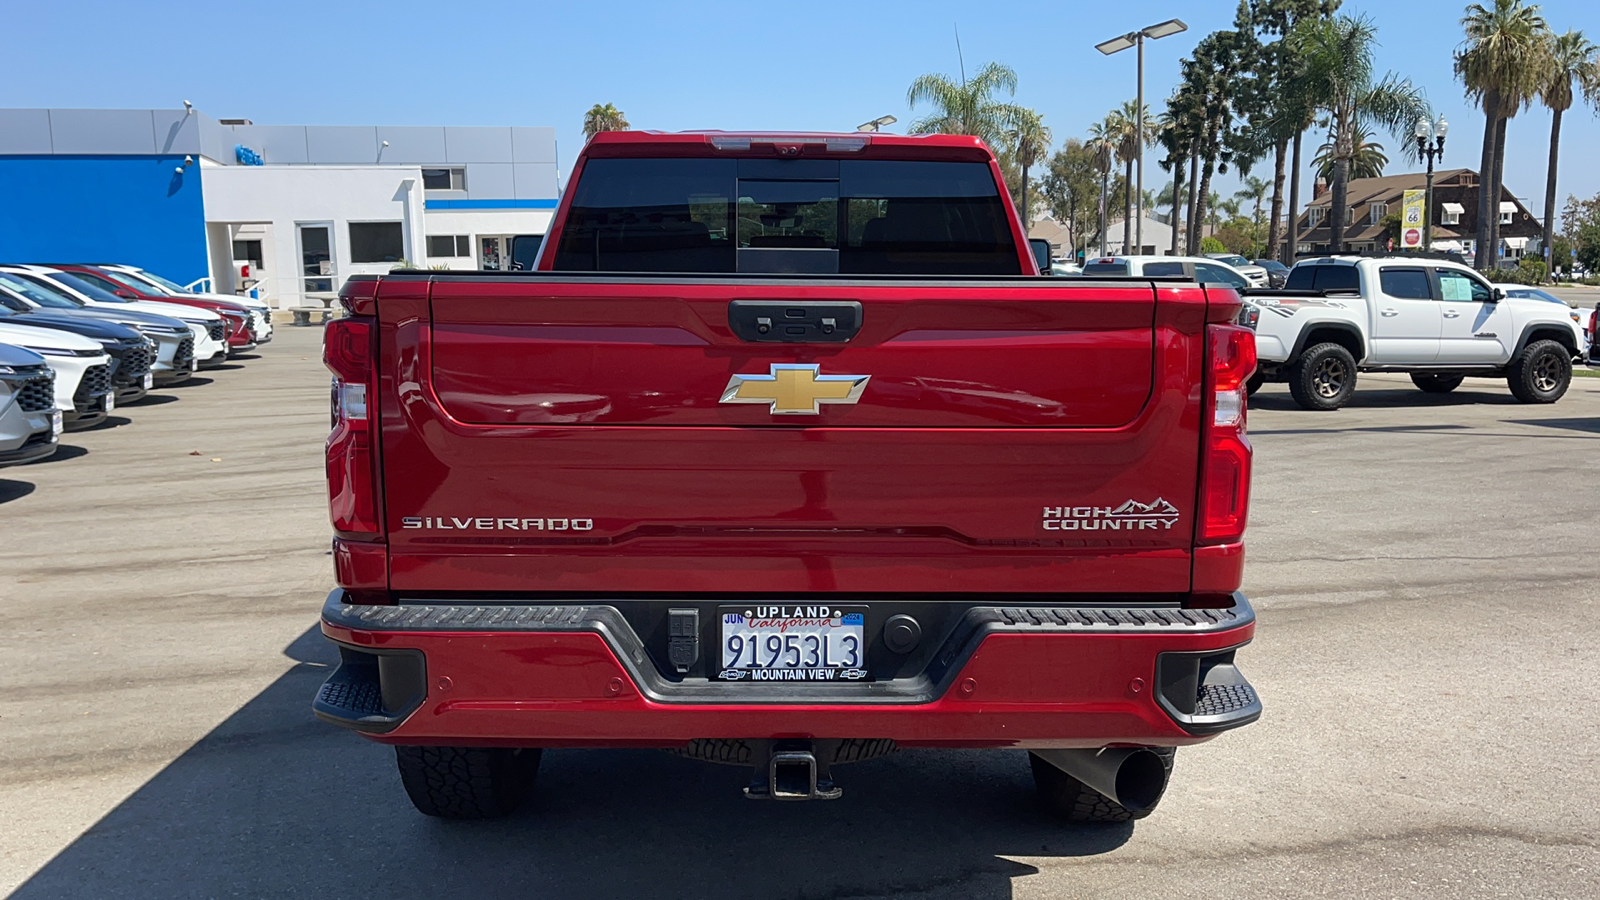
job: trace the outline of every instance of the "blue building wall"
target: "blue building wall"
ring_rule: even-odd
[[[57,155],[0,155],[0,262],[97,262],[134,264],[183,284],[209,275],[200,165],[196,163],[177,173],[185,158],[181,155],[91,156]]]

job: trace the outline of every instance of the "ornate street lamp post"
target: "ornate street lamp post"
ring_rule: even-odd
[[[1449,125],[1442,114],[1434,124],[1425,117],[1419,118],[1415,125],[1414,132],[1419,159],[1424,159],[1427,163],[1424,218],[1424,234],[1423,245],[1426,250],[1432,250],[1432,239],[1431,235],[1433,211],[1432,193],[1435,161],[1442,157],[1448,126]]]

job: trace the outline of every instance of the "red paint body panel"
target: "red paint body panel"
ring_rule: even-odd
[[[1182,730],[1151,696],[1156,655],[1162,652],[1220,650],[1242,645],[1253,637],[1254,625],[1206,634],[1074,635],[990,635],[977,649],[942,698],[926,704],[663,704],[643,696],[600,635],[589,633],[392,633],[355,631],[323,623],[323,632],[332,639],[372,649],[425,649],[430,690],[421,707],[396,729],[373,739],[400,744],[461,743],[553,747],[674,746],[698,738],[890,738],[904,745],[988,747],[1098,747],[1116,743],[1180,746],[1208,739]]]
[[[1183,592],[1190,588],[1206,299],[1199,287],[1109,286],[1027,278],[990,289],[904,286],[889,282],[809,286],[808,295],[858,299],[870,324],[847,346],[740,344],[727,329],[729,297],[788,297],[792,286],[671,280],[627,285],[636,297],[617,297],[618,286],[589,276],[443,282],[385,282],[379,288],[382,449],[392,588],[397,591],[970,591]],[[730,373],[759,373],[778,361],[818,362],[825,374],[874,374],[857,406],[825,407],[817,417],[773,417],[765,407],[716,404]],[[1041,514],[1046,507],[1108,508],[1165,498],[1181,512],[1172,528],[1132,532],[1048,530]],[[592,521],[582,533],[453,527],[456,519]],[[983,396],[913,387],[915,370],[936,382],[950,372],[984,382]],[[609,329],[631,339],[583,345],[570,337]],[[940,315],[956,321],[950,341],[924,339]],[[405,528],[405,519],[443,519],[445,527]],[[675,343],[637,340],[659,332],[680,336]]]

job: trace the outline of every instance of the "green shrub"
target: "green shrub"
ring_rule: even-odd
[[[1221,241],[1214,237],[1210,236],[1206,236],[1202,238],[1200,249],[1202,254],[1219,253],[1223,253],[1228,252],[1227,248]]]

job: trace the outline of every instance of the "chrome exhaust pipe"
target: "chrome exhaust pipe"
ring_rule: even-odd
[[[1139,813],[1153,808],[1161,798],[1165,788],[1166,770],[1162,758],[1148,748],[1103,748],[1099,749],[1037,749],[1030,752],[1133,813]]]

